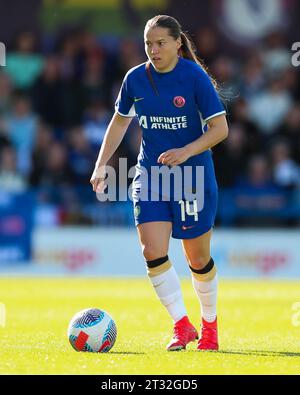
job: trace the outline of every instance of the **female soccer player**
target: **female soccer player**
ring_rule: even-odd
[[[145,50],[149,61],[129,70],[124,79],[115,107],[115,113],[108,127],[91,180],[94,191],[103,191],[104,183],[103,169],[119,145],[133,117],[137,114],[142,131],[142,141],[133,186],[134,215],[141,246],[146,263],[148,276],[161,302],[166,308],[174,323],[173,337],[167,347],[169,351],[185,349],[188,343],[198,339],[198,332],[188,319],[181,291],[179,279],[168,257],[168,251],[170,236],[182,240],[182,245],[192,276],[192,283],[200,302],[202,315],[201,337],[198,343],[197,350],[218,350],[217,319],[216,307],[217,299],[217,281],[216,268],[210,253],[210,243],[217,205],[217,187],[210,148],[224,140],[229,133],[224,109],[216,91],[214,82],[209,76],[195,54],[191,43],[176,19],[169,16],[160,15],[148,20],[144,32]],[[143,176],[155,166],[172,168],[188,166],[204,168],[204,204],[197,207],[197,201],[175,200],[173,196],[176,190],[170,193],[169,199],[141,199],[141,190],[150,192],[156,188]],[[195,189],[195,176],[190,185],[191,189]],[[163,197],[159,188],[158,196]]]

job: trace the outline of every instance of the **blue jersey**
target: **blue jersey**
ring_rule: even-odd
[[[151,64],[150,71],[153,81],[148,77],[145,63],[130,70],[126,75],[116,102],[116,110],[121,116],[130,117],[137,115],[142,131],[142,139],[133,186],[133,192],[134,212],[136,225],[153,221],[169,221],[173,223],[173,237],[183,239],[196,237],[208,231],[213,225],[215,217],[217,204],[217,187],[211,154],[211,149],[190,158],[179,166],[188,166],[194,169],[200,166],[204,168],[204,207],[194,206],[195,201],[177,200],[173,196],[178,187],[173,186],[169,201],[143,201],[140,197],[140,191],[145,190],[153,192],[155,187],[142,179],[143,169],[150,170],[151,166],[163,166],[157,163],[158,157],[164,152],[171,149],[183,147],[199,138],[205,131],[206,122],[214,117],[225,113],[224,108],[212,83],[206,72],[196,63],[180,57],[178,63],[172,71],[165,73],[158,73]],[[196,185],[194,177],[190,185],[193,190]],[[161,197],[161,184],[157,192]]]
[[[157,159],[161,153],[174,148],[180,148],[198,139],[204,131],[206,122],[214,117],[225,113],[224,108],[212,83],[206,72],[196,63],[180,57],[178,63],[172,71],[165,73],[158,73],[151,64],[150,69],[158,94],[154,90],[147,76],[145,63],[131,69],[126,75],[116,102],[115,109],[120,115],[130,117],[137,115],[142,131],[142,141],[137,164],[147,168],[157,164]],[[204,165],[209,155],[203,153],[192,157],[184,165]]]

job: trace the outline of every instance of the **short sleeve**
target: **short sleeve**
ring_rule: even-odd
[[[199,70],[196,76],[195,88],[196,90],[196,101],[203,121],[206,122],[210,119],[214,117],[219,115],[226,114],[226,112],[217,92],[207,73],[203,70]]]
[[[122,116],[129,117],[133,117],[136,115],[134,105],[134,99],[130,93],[130,90],[128,78],[128,74],[127,74],[124,79],[119,93],[117,99],[115,103],[115,111]]]

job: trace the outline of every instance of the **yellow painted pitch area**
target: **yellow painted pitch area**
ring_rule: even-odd
[[[0,302],[3,310],[5,305],[5,319],[0,326],[0,374],[181,374],[300,374],[300,316],[297,302],[300,302],[300,282],[246,281],[220,281],[218,312],[220,345],[220,352],[196,352],[196,343],[189,345],[186,351],[169,353],[164,350],[171,336],[172,324],[166,312],[159,302],[148,279],[52,279],[0,278]],[[67,339],[67,329],[69,321],[76,312],[87,307],[95,307],[108,311],[116,321],[118,332],[116,344],[108,354],[79,353],[73,350]],[[184,297],[191,321],[199,327],[199,305],[190,281],[182,281]]]

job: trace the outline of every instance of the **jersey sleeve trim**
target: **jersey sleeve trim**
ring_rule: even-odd
[[[132,118],[136,116],[136,114],[134,104],[133,104],[130,109],[128,113],[127,114],[123,114],[123,113],[119,111],[118,106],[116,106],[116,112],[120,115],[126,117],[128,117]]]
[[[214,114],[210,116],[205,119],[204,118],[204,122],[206,122],[211,119],[220,115],[225,114],[226,114],[226,111],[225,110]]]
[[[130,115],[126,114],[128,115],[123,114],[119,111],[118,110],[116,111],[120,116],[128,118],[132,118],[136,116],[134,115]]]

